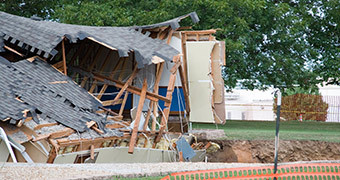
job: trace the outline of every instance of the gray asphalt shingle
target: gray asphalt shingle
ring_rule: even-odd
[[[2,33],[5,40],[9,40],[13,43],[18,43],[19,46],[23,46],[26,44],[33,48],[45,53],[46,54],[40,54],[46,57],[50,55],[54,56],[56,52],[54,49],[61,41],[65,35],[70,41],[75,42],[83,39],[87,37],[91,37],[118,50],[120,56],[127,56],[130,51],[134,51],[140,54],[139,59],[137,59],[138,67],[141,68],[152,63],[151,60],[154,55],[157,55],[168,61],[172,60],[172,57],[178,54],[179,52],[165,43],[165,42],[157,39],[153,39],[135,30],[135,27],[97,27],[77,25],[66,24],[48,21],[36,21],[31,19],[13,15],[0,11],[0,34]]]
[[[39,59],[36,59],[32,62],[24,60],[14,63],[9,63],[5,58],[0,58],[0,77],[1,81],[0,86],[0,118],[4,119],[10,116],[11,120],[10,122],[15,124],[17,120],[23,119],[23,110],[29,110],[32,115],[38,114],[41,119],[43,117],[54,121],[81,132],[88,130],[85,123],[92,120],[97,122],[100,129],[104,130],[105,122],[105,117],[94,112],[101,106],[99,101],[92,96],[84,89],[72,81],[72,79],[62,74],[46,62]],[[54,84],[50,82],[64,82]],[[33,119],[38,123],[38,118]],[[14,98],[19,97],[21,101]]]

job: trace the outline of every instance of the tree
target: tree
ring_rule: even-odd
[[[46,18],[65,23],[101,26],[125,26],[151,24],[163,21],[191,12],[196,11],[201,19],[200,23],[192,27],[196,29],[220,28],[221,30],[216,34],[217,38],[226,42],[226,56],[227,64],[224,70],[225,85],[229,89],[235,87],[239,79],[241,84],[249,89],[264,89],[268,87],[279,88],[283,91],[293,88],[297,85],[305,89],[316,86],[319,82],[332,80],[329,83],[338,83],[339,79],[340,57],[339,26],[340,20],[340,1],[336,0],[319,1],[307,0],[292,1],[282,0],[269,1],[265,0],[154,0],[147,1],[127,0],[67,0],[55,1],[50,5],[36,3],[46,1],[20,1],[16,0],[15,3],[3,3],[0,7],[4,11],[21,15],[29,16],[35,13]]]

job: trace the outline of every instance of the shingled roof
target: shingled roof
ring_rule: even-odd
[[[100,129],[104,129],[105,122],[105,117],[94,112],[101,106],[99,101],[85,90],[73,82],[71,78],[65,76],[46,62],[36,58],[37,59],[23,60],[15,63],[11,63],[0,57],[0,77],[1,81],[0,86],[0,95],[1,99],[0,104],[0,119],[10,118],[10,123],[14,124],[19,120],[24,119],[24,110],[28,111],[32,115],[33,119],[38,124],[40,118],[53,123],[57,122],[80,132],[83,132],[87,129],[86,122],[93,121],[97,122]]]
[[[67,39],[73,42],[89,37],[93,38],[98,41],[114,48],[118,50],[120,56],[127,56],[129,51],[134,51],[138,67],[141,68],[152,63],[151,59],[154,56],[158,56],[168,61],[172,60],[173,56],[177,55],[179,52],[159,39],[153,39],[136,30],[136,27],[97,27],[77,25],[66,24],[48,21],[38,21],[9,14],[4,12],[0,12],[0,34],[5,40],[22,47],[26,48],[32,52],[38,49],[37,54],[44,57],[53,56],[59,53],[54,49],[61,41],[63,37],[67,37]],[[182,19],[189,16],[196,22],[198,18],[195,12],[179,17],[162,23],[151,25],[150,26],[170,25],[173,29],[179,27],[178,22]],[[142,28],[145,26],[139,26]]]

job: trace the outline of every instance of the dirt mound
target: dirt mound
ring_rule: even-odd
[[[274,141],[264,140],[255,140],[251,141],[245,140],[214,140],[214,142],[219,144],[222,148],[220,150],[214,153],[208,153],[208,161],[213,162],[228,162],[251,163],[272,163],[274,160]],[[281,139],[279,146],[279,151],[278,156],[279,162],[309,161],[316,160],[340,160],[340,143],[325,142],[317,141],[282,141]]]

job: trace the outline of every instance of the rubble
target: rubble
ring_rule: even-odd
[[[184,126],[191,122],[225,123],[225,112],[219,108],[224,106],[223,85],[221,75],[221,67],[224,63],[224,43],[215,40],[212,34],[217,30],[197,31],[184,31],[178,23],[189,16],[196,24],[199,20],[195,12],[158,24],[128,27],[96,27],[64,24],[55,22],[35,20],[0,12],[0,80],[0,126],[8,137],[0,139],[1,160],[11,162],[68,163],[85,163],[122,162],[130,160],[137,162],[164,162],[182,160],[182,153],[170,139],[187,137]],[[196,54],[207,59],[201,59],[207,67],[194,66],[196,59],[189,55],[195,53],[191,46],[200,48],[206,46],[211,48]],[[181,128],[175,133],[167,132],[173,127],[168,127],[168,119],[179,119]],[[202,155],[209,147],[195,146],[196,161],[202,161]],[[202,96],[197,93],[203,83],[209,87]],[[206,74],[194,78],[194,75],[203,68]],[[206,103],[203,110],[196,103]],[[201,112],[211,116],[199,117]],[[151,150],[154,156],[146,156]],[[116,158],[107,158],[114,153]],[[195,143],[188,140],[189,146]],[[168,154],[167,158],[162,157],[164,153]],[[15,156],[10,153],[13,148]],[[189,68],[196,68],[195,72]],[[207,101],[194,101],[202,99]]]

